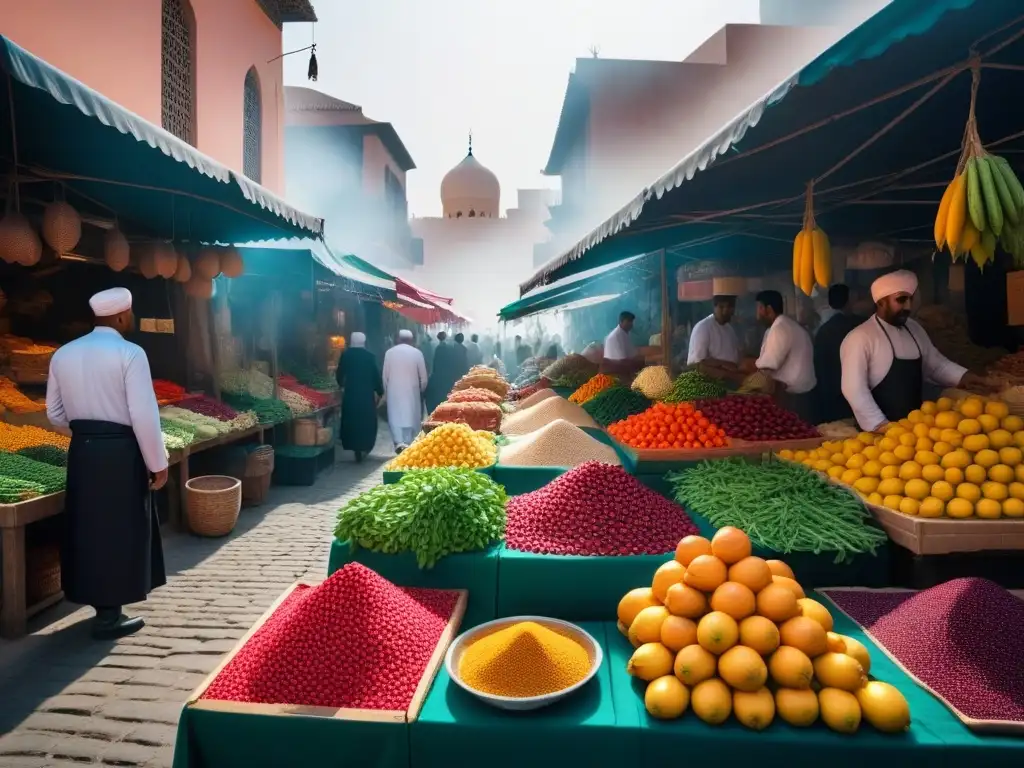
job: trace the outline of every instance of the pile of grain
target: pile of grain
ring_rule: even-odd
[[[533,432],[514,439],[501,449],[499,463],[506,466],[575,467],[588,461],[596,461],[620,466],[619,458],[614,450],[567,421],[559,419]]]
[[[594,428],[598,426],[594,419],[579,406],[559,397],[552,397],[543,400],[535,405],[518,411],[506,417],[501,428],[502,433],[509,436],[524,435],[535,431],[559,419],[564,420],[576,426]]]
[[[533,393],[517,403],[516,411],[523,411],[551,397],[557,397],[557,393],[549,388],[545,388]]]

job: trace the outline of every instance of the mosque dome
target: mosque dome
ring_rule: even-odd
[[[471,138],[467,157],[446,174],[441,183],[441,196],[444,218],[495,218],[499,217],[500,185],[495,174],[479,162],[473,154]]]

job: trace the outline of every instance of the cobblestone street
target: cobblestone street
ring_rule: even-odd
[[[15,768],[100,765],[160,768],[171,765],[176,727],[181,707],[192,690],[289,584],[302,577],[323,579],[335,513],[345,499],[379,483],[381,465],[391,450],[385,426],[381,426],[376,454],[357,466],[339,447],[339,462],[309,488],[274,488],[263,506],[243,510],[236,530],[226,539],[210,540],[183,534],[165,535],[168,584],[150,595],[149,600],[128,610],[145,618],[147,625],[139,634],[113,642],[94,642],[89,635],[90,609],[84,608],[62,617],[56,608],[35,619],[30,637],[14,642],[0,641],[0,737],[0,767]]]

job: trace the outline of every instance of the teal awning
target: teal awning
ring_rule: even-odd
[[[195,148],[122,107],[0,35],[0,163],[17,167],[21,198],[28,204],[53,199],[55,185],[63,185],[66,198],[82,214],[111,219],[116,216],[125,232],[146,236],[203,242],[234,242],[298,236],[323,236],[323,220],[296,210],[270,191],[199,152]]]
[[[308,269],[307,265],[318,264],[332,274],[351,284],[351,289],[358,293],[383,300],[394,300],[396,296],[394,283],[353,268],[346,262],[346,257],[335,254],[323,241],[310,238],[293,238],[281,240],[251,242],[235,244],[245,262],[247,275],[253,272],[248,268],[251,263],[259,275],[269,277],[279,274],[294,274],[297,270]]]
[[[807,181],[824,177],[815,187],[817,216],[831,237],[887,236],[926,243],[942,189],[931,185],[951,179],[967,116],[971,76],[967,66],[973,49],[983,55],[1005,42],[983,68],[977,115],[983,139],[996,142],[1020,130],[1013,104],[1024,81],[1024,73],[1013,70],[1024,58],[1024,41],[1012,37],[1021,30],[1022,5],[1008,0],[895,0],[762,98],[566,252],[548,262],[519,287],[522,293],[629,255],[664,248],[688,248],[716,235],[759,237],[756,249],[764,258],[785,258],[800,220]],[[902,171],[900,190],[887,189],[885,178]],[[1001,149],[1021,149],[1021,142],[1006,141]],[[952,160],[936,162],[952,152]]]

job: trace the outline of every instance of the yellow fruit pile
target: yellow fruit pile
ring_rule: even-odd
[[[816,284],[822,288],[827,288],[831,281],[831,259],[830,244],[826,233],[816,225],[813,208],[813,186],[808,184],[803,227],[794,240],[793,249],[793,283],[805,295],[810,296]]]
[[[909,705],[894,686],[867,678],[871,663],[867,649],[855,639],[834,633],[832,616],[824,605],[807,597],[791,571],[782,561],[767,561],[752,555],[748,535],[736,528],[721,528],[711,540],[689,535],[678,544],[674,559],[657,568],[651,587],[629,591],[618,604],[618,627],[635,648],[626,671],[647,683],[644,696],[646,710],[655,718],[676,719],[690,708],[701,721],[717,726],[733,715],[743,726],[759,731],[769,726],[777,715],[790,726],[807,727],[821,719],[830,729],[847,734],[857,731],[863,718],[880,731],[897,734],[910,726]]]
[[[467,425],[460,423],[445,423],[414,441],[409,447],[387,465],[386,469],[397,471],[443,467],[479,468],[491,466],[495,463],[497,452],[492,433],[484,431],[474,431]]]
[[[819,449],[808,452],[780,451],[780,457],[805,464],[849,486],[870,503],[910,515],[931,518],[1024,518],[1024,419],[1010,414],[1006,403],[971,396],[958,403],[946,398],[927,402],[899,422],[890,426],[884,436],[866,433],[842,442],[827,442]]]

